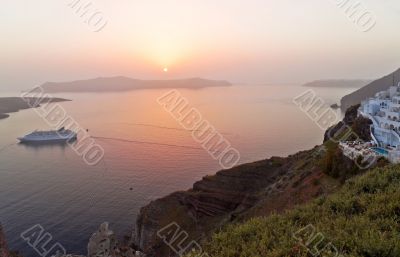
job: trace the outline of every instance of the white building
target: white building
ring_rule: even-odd
[[[381,149],[381,151],[385,150],[387,154],[388,159],[393,162],[398,162],[400,159],[400,82],[398,86],[392,86],[386,91],[379,92],[373,97],[362,102],[359,110],[359,114],[371,120],[373,124],[371,126],[371,136],[375,142]]]

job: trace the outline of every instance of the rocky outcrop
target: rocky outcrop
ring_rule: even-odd
[[[117,244],[117,240],[116,240],[114,232],[109,229],[109,224],[106,222],[102,224],[97,232],[93,233],[89,241],[88,246],[88,257],[107,256],[116,256]]]
[[[358,115],[358,110],[360,106],[359,104],[350,107],[346,110],[345,115],[342,121],[335,125],[331,127],[325,132],[324,137],[324,142],[328,141],[329,139],[337,137],[339,134],[344,132],[346,128],[351,128],[354,133],[350,135],[350,134],[345,133],[348,137],[342,139],[347,140],[355,140],[355,136],[364,141],[367,142],[372,140],[370,132],[370,126],[372,123],[372,121],[368,119]]]
[[[344,156],[338,147],[336,142],[343,126],[349,127],[362,139],[367,141],[371,140],[369,130],[370,120],[358,116],[358,104],[348,109],[343,120],[338,124],[332,127],[325,133],[324,144],[313,149],[295,154],[285,158],[275,157],[265,160],[242,165],[228,170],[219,171],[216,175],[204,177],[201,181],[195,183],[191,190],[175,193],[155,201],[142,208],[136,222],[136,227],[133,233],[133,245],[151,257],[178,256],[191,249],[185,246],[194,241],[200,244],[221,227],[233,221],[241,221],[256,217],[268,215],[273,212],[282,212],[295,206],[309,201],[317,196],[329,194],[338,188],[344,180],[359,173],[355,164]],[[169,232],[169,240],[159,232],[171,227],[179,228]],[[337,139],[329,142],[330,138]],[[180,239],[181,234],[186,236]]]
[[[106,222],[104,222],[95,233],[93,233],[89,241],[88,246],[88,252],[87,256],[69,254],[60,257],[147,257],[142,252],[134,250],[131,246],[129,242],[119,243],[113,231],[109,229],[109,224]]]
[[[136,228],[133,237],[134,244],[149,256],[163,257],[168,256],[177,256],[176,247],[172,246],[161,237],[158,232],[170,224],[176,223],[182,232],[188,235],[183,240],[174,240],[176,244],[180,241],[180,246],[187,245],[193,240],[199,243],[213,232],[222,226],[232,221],[246,219],[256,216],[267,215],[274,211],[279,212],[309,200],[318,195],[329,193],[333,188],[324,183],[325,176],[322,170],[317,165],[324,151],[323,147],[317,147],[312,150],[301,152],[286,158],[275,157],[262,161],[243,165],[227,170],[219,171],[216,175],[204,177],[201,181],[195,183],[190,191],[178,192],[157,200],[142,208],[136,224]]]
[[[8,249],[4,232],[1,223],[0,226],[0,257],[10,257],[10,254]]]
[[[323,143],[334,137],[339,133],[343,131],[347,126],[350,127],[352,126],[358,115],[358,109],[360,106],[359,104],[351,107],[346,110],[345,115],[342,121],[341,120],[338,124],[331,126],[326,132],[325,130],[324,139]]]

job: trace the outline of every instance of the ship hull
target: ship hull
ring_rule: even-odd
[[[70,141],[74,141],[78,138],[75,136],[71,137],[55,138],[37,139],[39,138],[19,138],[17,139],[21,142],[19,143],[38,143],[42,144],[49,143],[58,143]]]

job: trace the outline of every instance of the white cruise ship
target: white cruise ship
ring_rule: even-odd
[[[65,142],[69,140],[73,140],[77,139],[77,133],[71,130],[66,130],[64,127],[58,130],[46,131],[35,131],[22,137],[18,138],[19,141],[23,143],[36,143],[57,142]]]

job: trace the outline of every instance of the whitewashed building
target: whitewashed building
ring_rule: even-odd
[[[371,136],[378,148],[374,149],[386,157],[393,162],[400,162],[400,82],[397,86],[392,86],[386,91],[378,92],[375,96],[363,101],[359,110],[359,115],[369,118],[372,122],[371,129]]]

